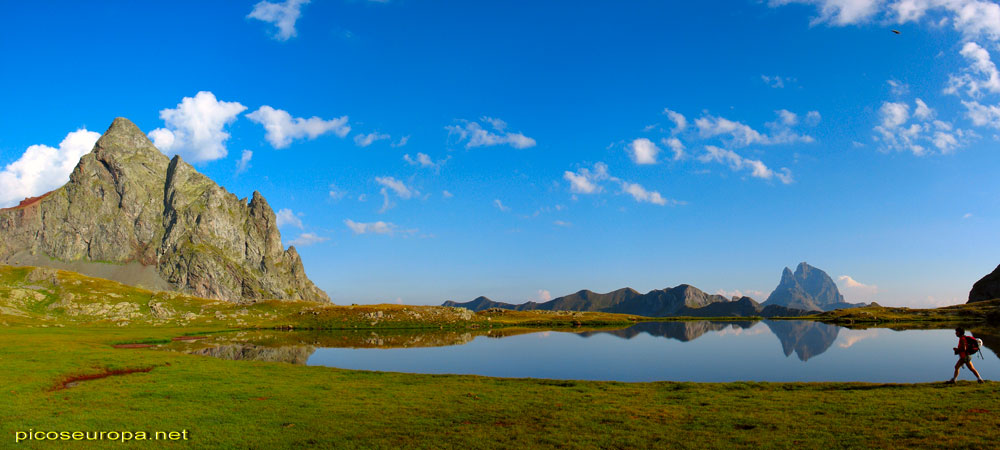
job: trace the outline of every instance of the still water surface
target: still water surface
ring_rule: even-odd
[[[457,333],[423,336],[419,333],[387,336],[367,331],[315,334],[302,340],[302,345],[288,346],[276,357],[294,363],[363,370],[442,374],[473,374],[486,376],[629,381],[826,381],[921,382],[948,380],[957,357],[951,352],[958,342],[952,330],[897,330],[883,329],[854,330],[810,321],[700,322],[649,322],[618,330],[582,332],[542,331],[503,337]],[[983,358],[976,356],[972,362],[986,379],[1000,379],[1000,361],[992,349],[1000,346],[1000,335],[993,331],[972,329],[984,341]],[[275,356],[261,348],[235,347],[213,355],[235,359],[256,359],[251,354]],[[959,379],[975,379],[965,368]]]

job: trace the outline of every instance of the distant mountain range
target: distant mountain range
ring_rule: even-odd
[[[727,298],[721,295],[708,294],[693,286],[684,284],[671,288],[653,290],[644,294],[628,287],[603,294],[585,290],[544,302],[530,302],[515,304],[494,301],[482,296],[468,302],[445,301],[443,306],[460,307],[478,311],[494,308],[525,311],[530,310],[550,310],[593,311],[640,315],[650,317],[751,317],[791,317],[805,315],[820,311],[865,305],[845,303],[831,278],[820,269],[801,263],[794,274],[786,267],[779,285],[763,305],[747,296]]]

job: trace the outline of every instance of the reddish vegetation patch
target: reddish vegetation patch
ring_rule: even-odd
[[[21,209],[35,204],[39,202],[51,193],[51,191],[36,197],[30,197],[23,200],[16,206],[8,208],[4,208],[0,209],[2,211]]]
[[[969,409],[968,412],[973,413],[987,413],[991,412],[989,410],[981,409]]]
[[[170,340],[174,341],[187,341],[204,339],[208,338],[205,336],[183,336],[179,337],[175,337]]]
[[[127,349],[142,348],[153,347],[153,344],[144,344],[135,343],[131,344],[119,344],[113,345],[114,348],[121,349]]]
[[[91,374],[71,376],[58,383],[51,389],[52,391],[61,390],[74,386],[80,382],[88,381],[110,377],[137,373],[147,373],[153,370],[154,367],[147,367],[143,368],[121,369],[110,370],[105,368],[102,372]]]

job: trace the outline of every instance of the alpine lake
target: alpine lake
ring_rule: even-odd
[[[919,383],[950,379],[957,358],[951,349],[958,344],[953,329],[928,329],[852,328],[805,320],[765,320],[761,321],[687,321],[643,322],[620,329],[575,329],[552,331],[533,329],[504,329],[461,331],[445,330],[245,331],[215,333],[165,346],[166,350],[234,360],[252,360],[369,371],[434,374],[464,374],[497,377],[636,382],[659,381],[727,382],[739,381]],[[973,363],[985,379],[1000,377],[1000,359],[993,350],[1000,348],[1000,330],[970,327],[970,332],[985,341],[980,354],[973,356]],[[974,380],[974,376],[964,367],[959,379]]]

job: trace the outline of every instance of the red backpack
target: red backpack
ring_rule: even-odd
[[[965,341],[965,351],[966,355],[971,356],[979,352],[980,350],[980,340],[971,336],[962,336]]]

